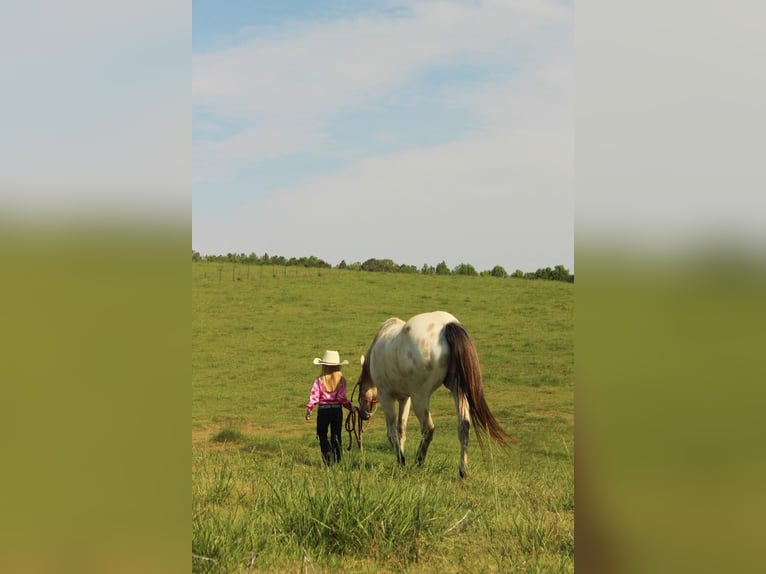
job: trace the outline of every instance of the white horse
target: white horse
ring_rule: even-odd
[[[396,450],[399,465],[405,465],[404,448],[408,415],[411,407],[420,423],[422,436],[416,458],[418,466],[424,463],[433,434],[434,426],[429,408],[430,396],[442,383],[450,390],[457,410],[460,447],[459,475],[463,479],[466,475],[467,453],[470,425],[474,424],[480,445],[485,433],[504,447],[511,437],[497,422],[485,401],[478,357],[473,343],[465,329],[453,315],[443,311],[436,311],[417,315],[405,322],[397,318],[391,318],[384,322],[374,339],[366,355],[362,357],[362,371],[359,378],[359,411],[362,419],[368,419],[374,404],[379,401],[385,414],[388,439]],[[396,401],[399,405],[398,418],[394,405]]]

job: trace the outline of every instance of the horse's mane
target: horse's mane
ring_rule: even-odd
[[[369,355],[372,345],[371,345],[366,354],[363,358],[365,359],[362,364],[362,371],[360,376],[360,380],[370,380],[370,362],[368,359]]]

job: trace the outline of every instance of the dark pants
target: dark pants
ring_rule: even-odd
[[[323,462],[328,465],[341,461],[341,452],[342,436],[341,438],[343,412],[341,405],[333,405],[329,407],[318,407],[317,422],[317,435],[319,439]],[[330,439],[328,442],[328,427],[330,431]]]

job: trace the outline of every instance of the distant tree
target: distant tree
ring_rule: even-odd
[[[382,271],[389,272],[395,272],[399,270],[399,266],[393,260],[389,259],[383,259],[378,261]]]
[[[561,265],[556,265],[553,270],[552,277],[555,280],[566,282],[570,282],[570,275],[569,271],[565,266]]]
[[[395,272],[398,270],[398,266],[390,259],[382,259],[382,260],[371,258],[364,262],[361,267],[364,271],[385,272]]]
[[[490,275],[494,277],[506,278],[508,277],[508,273],[506,271],[502,266],[497,265],[491,270]]]
[[[465,263],[461,263],[453,269],[452,273],[456,275],[463,275],[476,276],[479,274],[476,270],[471,264]]]
[[[326,268],[331,268],[331,265],[325,261],[313,255],[308,257],[304,265],[307,267]]]
[[[358,262],[348,263],[344,259],[338,264],[337,269],[360,270],[382,272],[417,273],[431,275],[449,275],[488,276],[504,278],[510,277],[517,278],[551,280],[574,283],[574,275],[563,265],[557,265],[553,268],[549,267],[540,268],[533,272],[525,272],[517,268],[510,276],[502,266],[496,265],[490,270],[484,270],[479,273],[470,263],[461,263],[451,270],[444,260],[434,266],[424,263],[420,269],[412,265],[400,265],[389,259],[381,259],[371,258],[362,263]],[[270,256],[266,253],[259,257],[253,251],[249,254],[229,252],[225,255],[202,255],[192,248],[192,261],[225,262],[280,266],[300,266],[318,268],[332,268],[331,264],[315,256],[286,259],[282,256]]]
[[[553,270],[549,267],[545,268],[541,268],[537,270],[534,274],[535,278],[539,279],[548,280],[553,280]]]
[[[558,265],[553,270],[549,267],[539,269],[532,275],[537,279],[562,281],[565,282],[570,282],[570,274],[566,267],[562,265]]]

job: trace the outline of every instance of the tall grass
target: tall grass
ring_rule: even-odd
[[[354,460],[327,469],[317,466],[308,472],[289,455],[263,462],[209,452],[196,461],[193,483],[192,545],[194,572],[242,572],[253,555],[255,571],[282,571],[306,560],[321,568],[339,568],[343,571],[384,571],[456,572],[455,558],[466,568],[504,572],[513,564],[537,571],[571,571],[574,549],[572,513],[570,494],[572,475],[565,466],[543,473],[516,471],[505,475],[498,472],[464,482],[455,478],[453,465],[440,461],[428,468],[399,468],[386,462],[364,463]],[[491,495],[496,486],[502,488],[502,497]],[[228,465],[227,458],[237,461],[236,468]]]
[[[572,284],[508,279],[408,276],[325,270],[323,275],[292,276],[243,274],[242,266],[228,266],[197,264],[193,265],[192,568],[195,572],[483,572],[573,572],[574,547],[573,528],[574,492]],[[453,313],[468,327],[480,353],[488,403],[500,421],[518,440],[505,450],[490,444],[483,452],[473,440],[469,452],[469,479],[457,479],[458,445],[454,406],[447,390],[436,392],[431,403],[436,432],[424,467],[397,467],[381,418],[374,418],[364,437],[364,450],[344,450],[342,463],[326,469],[321,463],[313,424],[302,420],[303,409],[315,371],[310,359],[333,347],[353,362],[343,370],[352,383],[360,371],[354,356],[365,352],[380,323],[390,315],[406,318],[418,312],[442,308]],[[410,464],[419,440],[419,426],[412,416],[406,448]]]

